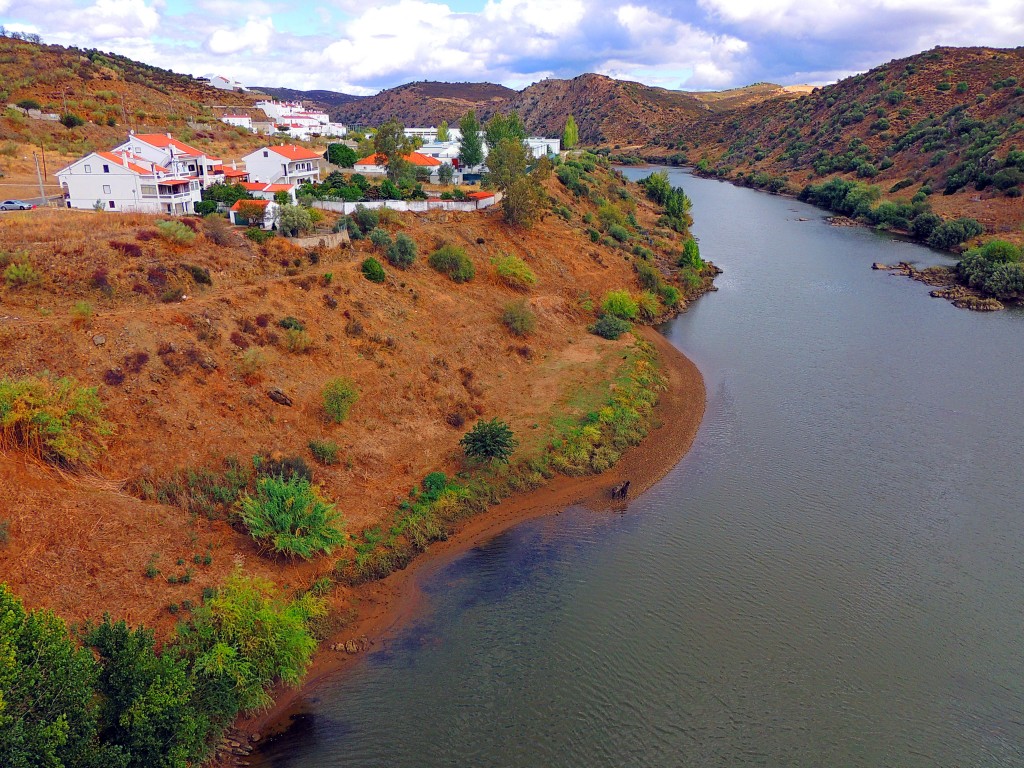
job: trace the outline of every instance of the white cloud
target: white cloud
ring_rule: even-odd
[[[95,4],[79,11],[72,11],[69,17],[66,17],[64,27],[68,29],[88,29],[92,37],[102,40],[106,39],[140,37],[148,36],[155,32],[160,22],[160,16],[155,7],[148,5],[142,0],[98,0]]]
[[[262,18],[250,17],[242,27],[234,29],[222,28],[214,30],[207,39],[206,44],[207,49],[213,53],[220,55],[229,54],[244,51],[250,51],[254,53],[264,53],[268,50],[270,41],[274,33],[274,24],[272,18],[266,17]]]
[[[552,36],[563,35],[576,29],[585,16],[586,9],[582,0],[488,0],[482,14],[483,20],[491,24],[511,25],[515,27],[527,26],[536,33]]]
[[[0,0],[0,13],[4,13],[10,8],[12,4],[12,0]]]

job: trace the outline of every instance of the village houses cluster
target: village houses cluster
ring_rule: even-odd
[[[306,141],[322,137],[344,137],[348,131],[344,124],[331,121],[327,113],[305,107],[301,102],[271,101],[258,101],[254,108],[263,111],[269,121],[254,121],[251,115],[240,110],[220,116],[220,120],[225,123],[258,134],[286,134],[293,139]]]
[[[275,202],[284,194],[295,204],[300,184],[319,181],[324,157],[310,149],[291,143],[269,145],[251,152],[229,166],[220,159],[164,133],[137,134],[132,132],[124,143],[107,151],[94,151],[56,172],[66,207],[113,211],[135,211],[179,215],[195,213],[195,204],[202,200],[202,191],[217,183],[240,184],[258,201],[266,201],[264,226],[271,226]],[[442,166],[450,166],[452,183],[477,182],[486,168],[486,163],[470,168],[460,165],[459,152],[461,135],[457,129],[449,129],[448,140],[439,141],[437,128],[408,128],[405,133],[425,143],[403,158],[420,171],[423,179],[435,184],[440,181]],[[384,176],[387,172],[384,158],[378,154],[357,160],[352,171],[369,176]],[[525,142],[535,157],[560,153],[560,139],[530,137]],[[322,127],[331,125],[325,113],[302,112]],[[300,103],[288,103],[287,108],[302,108]],[[237,220],[232,209],[231,221]]]

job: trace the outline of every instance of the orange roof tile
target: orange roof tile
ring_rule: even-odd
[[[99,151],[95,153],[105,159],[113,162],[122,167],[126,168],[134,173],[142,175],[153,175],[153,171],[149,170],[143,166],[133,162],[125,156],[114,153],[103,151]],[[159,168],[161,171],[166,169]]]
[[[495,192],[479,191],[475,191],[466,194],[466,198],[473,200],[482,200],[494,197]]]
[[[264,187],[263,191],[268,192],[289,191],[293,189],[296,185],[292,184],[269,184]]]
[[[417,152],[413,152],[404,156],[403,159],[413,165],[425,167],[435,167],[441,165],[441,161],[435,158],[421,154]],[[385,161],[385,156],[381,154],[375,154],[359,160],[353,165],[384,165]]]
[[[317,160],[322,157],[315,152],[295,145],[275,145],[267,148],[290,160]]]
[[[237,201],[231,206],[230,210],[238,212],[242,204],[253,205],[263,207],[269,205],[270,201],[266,200],[247,200],[243,199]]]
[[[176,151],[181,152],[187,155],[197,156],[205,154],[201,150],[197,149],[177,140],[172,137],[165,134],[135,134],[134,138],[138,139],[153,146],[161,148],[173,147]]]
[[[235,178],[248,177],[248,171],[233,169],[229,168],[225,168],[223,172],[226,177],[231,178]]]

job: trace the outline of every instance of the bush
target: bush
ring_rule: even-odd
[[[369,239],[374,246],[385,251],[393,244],[389,233],[381,228],[374,228],[370,233]]]
[[[674,286],[664,283],[659,286],[658,293],[661,300],[665,306],[671,309],[677,307],[681,298],[680,291]]]
[[[474,265],[462,248],[449,244],[445,244],[430,255],[428,262],[433,269],[447,275],[453,282],[460,283],[471,281],[475,274]]]
[[[179,221],[171,220],[157,222],[156,226],[159,233],[162,238],[170,242],[178,244],[190,244],[196,239],[196,233],[189,227]]]
[[[17,101],[16,106],[25,110],[40,110],[42,105],[35,99],[28,98]]]
[[[202,216],[206,216],[217,212],[218,206],[217,202],[212,200],[202,200],[193,204],[194,212]]]
[[[252,537],[259,542],[269,544],[275,552],[292,556],[297,555],[307,560],[320,553],[328,553],[345,542],[345,536],[335,524],[340,521],[334,507],[321,498],[316,488],[307,480],[293,476],[288,479],[266,475],[257,482],[255,494],[242,496],[239,501],[239,515]]]
[[[352,217],[356,225],[362,234],[368,233],[378,226],[380,222],[380,215],[376,210],[367,208],[361,205],[357,205]]]
[[[928,244],[936,248],[949,249],[983,233],[984,229],[980,223],[973,219],[965,217],[943,222],[934,228],[927,239]]]
[[[684,244],[683,251],[677,262],[677,266],[685,268],[697,269],[701,269],[706,265],[700,255],[698,242],[692,237],[689,237]]]
[[[233,717],[233,710],[249,711],[268,707],[272,700],[268,692],[278,679],[289,685],[297,685],[307,669],[317,645],[310,628],[313,621],[325,614],[323,602],[309,594],[293,601],[285,600],[271,582],[235,571],[213,597],[194,609],[191,623],[179,623],[176,646],[183,655],[191,660],[197,681],[197,689],[203,692],[203,704]]]
[[[500,320],[514,336],[529,336],[536,327],[536,317],[525,300],[521,299],[510,303],[505,306]]]
[[[264,230],[257,227],[248,227],[244,233],[245,237],[260,245],[277,236],[275,232],[268,230]]]
[[[234,244],[234,236],[230,225],[227,219],[221,215],[211,214],[204,218],[203,225],[203,231],[206,238],[216,245],[221,246],[228,246]]]
[[[0,378],[0,446],[5,448],[24,447],[45,460],[66,465],[89,464],[105,450],[104,438],[112,433],[112,426],[101,417],[103,406],[95,388],[83,387],[71,378],[45,377],[19,379]]]
[[[301,206],[285,204],[277,208],[275,220],[277,224],[279,232],[286,237],[296,237],[314,230],[314,218],[310,209]]]
[[[489,421],[480,421],[468,432],[464,435],[460,442],[466,456],[471,459],[488,461],[497,460],[505,463],[518,445],[508,424],[495,418]]]
[[[16,288],[26,287],[35,285],[41,282],[42,278],[41,274],[26,260],[22,260],[9,264],[4,271],[4,278],[8,286]]]
[[[400,233],[397,236],[394,243],[389,245],[386,252],[387,261],[393,266],[402,269],[406,269],[413,264],[417,255],[417,247],[414,241],[409,236]]]
[[[361,263],[361,270],[364,277],[372,282],[379,283],[383,283],[386,279],[386,274],[380,262],[373,257],[369,257]]]
[[[629,322],[620,319],[612,315],[602,315],[595,323],[588,327],[589,332],[609,340],[616,340],[624,333],[630,331],[631,327]]]
[[[212,285],[212,280],[208,269],[206,268],[194,265],[185,265],[185,268],[189,273],[197,285]]]
[[[70,129],[84,125],[85,121],[79,116],[73,113],[66,113],[61,115],[60,120],[61,124]]]
[[[314,458],[323,465],[333,465],[338,463],[339,446],[333,441],[324,441],[314,440],[309,442],[309,448]]]
[[[631,239],[630,233],[622,226],[617,224],[613,224],[608,227],[608,234],[620,243]]]
[[[601,307],[603,312],[624,320],[633,320],[637,317],[638,311],[638,307],[636,302],[626,290],[616,290],[607,292],[602,301]]]
[[[647,322],[652,321],[658,317],[662,310],[660,302],[657,295],[650,290],[644,290],[637,299],[638,310],[640,318]]]
[[[521,258],[510,254],[505,254],[492,260],[499,280],[512,289],[520,291],[528,291],[537,281],[535,274]]]
[[[353,404],[358,400],[359,394],[353,382],[349,379],[341,377],[333,379],[326,384],[322,393],[324,408],[329,417],[336,423],[341,423],[346,419]]]
[[[283,329],[288,330],[294,330],[301,331],[305,330],[304,324],[299,320],[292,316],[286,316],[278,321],[277,325]]]
[[[304,353],[308,351],[312,348],[313,344],[312,340],[308,334],[302,330],[290,329],[285,332],[284,345],[287,350],[292,353]]]

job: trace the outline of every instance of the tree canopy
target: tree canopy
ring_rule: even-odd
[[[563,149],[572,149],[578,142],[579,138],[578,127],[574,117],[571,113],[568,117],[563,131],[562,144]]]
[[[397,120],[392,119],[386,122],[379,127],[374,138],[374,153],[383,156],[388,178],[394,181],[402,176],[406,162],[403,157],[413,151],[415,146],[412,140],[406,136],[404,126]]]
[[[481,129],[481,125],[473,110],[469,110],[459,123],[461,135],[459,157],[462,167],[472,167],[480,165],[484,160],[483,143],[479,133]]]
[[[442,120],[439,125],[437,131],[437,141],[442,142],[450,141],[449,126],[447,120]]]
[[[495,148],[502,140],[510,139],[522,142],[527,138],[527,131],[518,113],[514,112],[506,113],[496,113],[487,124],[485,131],[485,138],[489,149]]]
[[[358,159],[355,150],[344,144],[338,143],[329,144],[324,156],[327,161],[338,166],[349,168],[353,166]]]

